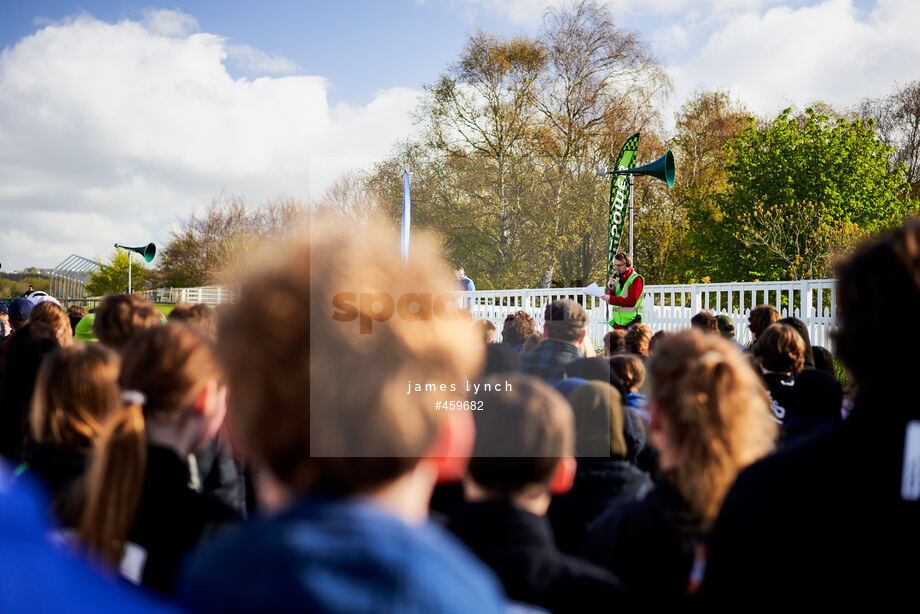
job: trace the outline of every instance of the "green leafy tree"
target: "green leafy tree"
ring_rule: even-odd
[[[107,264],[96,258],[101,270],[93,274],[86,286],[86,292],[88,296],[100,296],[110,293],[126,292],[128,287],[129,251],[120,249],[114,252]],[[130,258],[132,289],[145,289],[148,275],[148,271],[143,264],[143,258],[137,255]]]
[[[759,126],[753,118],[726,146],[731,161],[726,165],[728,190],[717,198],[719,217],[714,219],[710,231],[718,237],[716,248],[708,255],[717,281],[753,279],[772,280],[787,279],[794,274],[790,268],[791,253],[781,257],[778,252],[792,247],[787,234],[771,243],[745,238],[756,225],[752,223],[754,210],[774,219],[782,217],[770,209],[788,213],[804,203],[810,203],[811,212],[799,221],[812,225],[801,232],[815,241],[824,233],[839,233],[843,224],[852,224],[847,231],[874,233],[898,221],[911,210],[904,165],[888,166],[891,149],[878,139],[870,121],[832,118],[809,107],[801,117],[795,117],[788,108],[767,125]]]

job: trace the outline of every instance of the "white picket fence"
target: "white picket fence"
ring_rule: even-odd
[[[690,317],[703,310],[728,315],[734,323],[737,342],[747,345],[751,340],[747,319],[752,307],[763,304],[773,305],[784,317],[795,316],[807,325],[812,344],[831,348],[830,334],[836,326],[836,279],[785,282],[758,282],[672,285],[648,285],[644,287],[643,321],[654,330],[676,331],[689,328]],[[495,322],[500,334],[506,315],[523,309],[536,319],[538,330],[542,329],[544,308],[552,301],[562,298],[574,299],[584,306],[589,315],[588,335],[595,347],[602,347],[604,334],[610,329],[607,304],[595,297],[585,295],[582,288],[549,288],[488,291],[457,292],[458,300],[471,306],[474,319],[487,319]]]
[[[177,288],[161,288],[139,292],[153,302],[181,303],[202,303],[213,306],[223,303],[231,303],[237,301],[239,297],[239,286],[205,286],[203,287]]]
[[[734,323],[737,342],[746,345],[751,341],[747,318],[752,307],[763,304],[773,305],[784,317],[792,315],[802,320],[807,326],[812,344],[831,348],[831,333],[836,325],[836,279],[823,279],[786,282],[757,282],[671,285],[648,285],[644,287],[643,321],[654,330],[676,331],[689,328],[690,317],[703,310],[728,315]],[[610,329],[608,306],[598,298],[585,295],[582,288],[550,288],[542,289],[485,290],[455,293],[460,305],[470,305],[474,318],[494,321],[500,333],[506,316],[522,309],[535,317],[538,330],[542,330],[544,309],[550,302],[564,297],[580,302],[589,313],[588,336],[596,348],[602,347],[604,334]],[[143,292],[153,301],[217,304],[236,301],[239,297],[239,286],[208,286],[204,287],[159,289]]]

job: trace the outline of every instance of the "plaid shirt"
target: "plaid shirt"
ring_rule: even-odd
[[[550,382],[563,379],[565,375],[565,365],[583,357],[579,349],[571,343],[555,339],[545,339],[538,346],[522,356],[523,368],[524,372],[540,377]]]

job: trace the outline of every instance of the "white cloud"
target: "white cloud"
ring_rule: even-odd
[[[385,155],[396,139],[405,137],[411,128],[410,116],[419,92],[403,88],[381,90],[367,106],[337,105],[332,109],[327,102],[328,83],[322,76],[287,76],[232,79],[224,62],[243,57],[260,74],[295,71],[293,63],[245,46],[231,46],[221,36],[199,32],[195,18],[176,11],[150,11],[140,20],[108,24],[85,14],[41,29],[0,53],[0,237],[0,258],[6,271],[25,266],[52,266],[73,252],[86,256],[108,256],[115,241],[129,245],[168,240],[167,226],[222,192],[259,201],[282,194],[306,201],[319,194],[334,177],[347,169],[363,166]]]
[[[762,13],[751,11],[733,17],[712,33],[696,55],[684,64],[672,67],[678,101],[684,100],[696,88],[729,88],[735,96],[759,113],[773,114],[786,105],[802,106],[819,99],[841,106],[851,105],[864,97],[886,94],[896,82],[916,78],[915,68],[920,62],[920,42],[914,28],[920,20],[920,5],[910,0],[881,0],[872,12],[865,14],[855,8],[850,0],[827,0],[808,7],[797,8],[775,7]]]
[[[200,30],[198,21],[192,16],[177,10],[157,9],[149,8],[142,11],[142,23],[149,32],[165,36],[172,36],[183,37]]]
[[[688,45],[688,36],[687,29],[683,26],[679,24],[672,24],[661,29],[656,32],[653,37],[653,41],[658,42],[660,46],[665,46],[669,49],[677,48],[682,49]]]
[[[273,56],[247,45],[229,45],[227,49],[228,57],[234,60],[239,68],[248,73],[266,74],[289,74],[294,73],[300,68],[297,64],[286,58]]]

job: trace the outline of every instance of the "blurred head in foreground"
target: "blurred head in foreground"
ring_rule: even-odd
[[[162,315],[150,301],[138,294],[112,294],[105,297],[97,309],[93,323],[93,332],[99,341],[120,352],[132,337],[141,331],[160,324],[163,320]]]
[[[223,313],[217,338],[231,391],[230,427],[238,443],[290,493],[312,492],[335,496],[363,493],[373,496],[398,481],[413,482],[424,499],[417,510],[424,509],[437,476],[460,478],[472,445],[472,419],[468,413],[437,410],[436,403],[464,399],[466,378],[477,378],[483,357],[482,342],[469,333],[469,323],[461,320],[450,291],[448,268],[423,237],[413,237],[413,250],[406,265],[401,262],[398,238],[389,228],[379,227],[345,234],[314,220],[308,232],[272,254],[243,282],[240,302]]]

